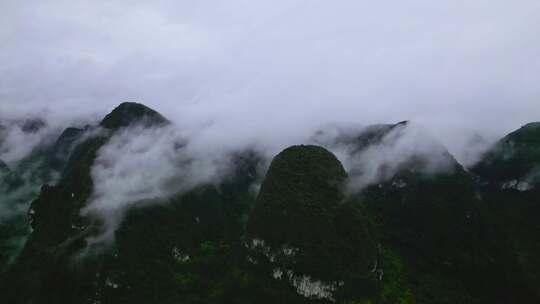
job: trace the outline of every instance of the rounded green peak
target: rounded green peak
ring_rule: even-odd
[[[141,123],[147,126],[151,126],[167,124],[168,120],[154,110],[140,103],[128,102],[124,102],[117,107],[101,121],[100,125],[105,128],[112,129],[117,129],[131,125],[135,123]]]
[[[325,229],[333,219],[335,210],[344,197],[342,190],[347,174],[338,159],[330,151],[318,146],[300,145],[287,148],[278,154],[272,161],[264,180],[253,212],[248,223],[248,233],[254,237],[261,238],[277,245],[286,239],[300,241],[304,239],[317,238],[321,230]]]
[[[329,151],[319,146],[305,145],[287,147],[273,159],[262,186],[258,199],[260,207],[274,209],[279,212],[284,212],[283,216],[294,217],[308,216],[311,211],[316,213],[324,209],[334,208],[344,197],[342,190],[347,174],[338,159]]]
[[[321,146],[309,145],[295,145],[285,149],[275,157],[270,166],[268,174],[275,173],[291,173],[291,171],[302,171],[302,175],[312,175],[315,179],[311,182],[323,182],[323,179],[329,180],[342,181],[348,176],[341,163],[334,154]]]
[[[256,244],[263,243],[271,248],[295,248],[293,273],[304,273],[323,280],[343,279],[350,269],[364,274],[375,262],[375,246],[367,231],[365,220],[358,210],[344,202],[344,185],[348,175],[339,161],[330,151],[318,146],[299,145],[286,148],[274,158],[263,182],[256,204],[247,224],[247,236]]]

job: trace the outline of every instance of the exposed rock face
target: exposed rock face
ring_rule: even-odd
[[[377,259],[377,249],[368,231],[362,215],[352,206],[344,203],[344,185],[347,175],[341,164],[334,155],[325,149],[317,146],[294,146],[284,150],[275,157],[271,164],[261,188],[255,208],[249,219],[247,233],[251,240],[248,246],[253,252],[253,258],[256,263],[269,263],[273,270],[278,269],[286,274],[280,279],[286,279],[297,288],[299,293],[314,298],[333,299],[332,293],[355,277],[359,282],[362,277],[369,285],[370,272]]]

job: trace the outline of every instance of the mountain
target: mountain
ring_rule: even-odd
[[[21,230],[21,226],[17,225],[20,220],[24,220],[24,215],[22,218],[14,219],[11,216],[14,211],[12,210],[11,205],[13,201],[10,197],[15,189],[19,186],[20,180],[2,160],[0,160],[0,242],[0,273],[4,270],[7,264],[11,262],[14,251],[18,247],[16,243],[18,236],[26,233]]]
[[[86,210],[96,197],[95,166],[113,166],[109,159],[99,158],[113,146],[152,130],[146,145],[158,144],[152,136],[171,131],[172,123],[156,111],[137,103],[122,103],[96,125],[67,128],[53,140],[39,146],[20,162],[9,166],[0,161],[0,200],[3,210],[16,210],[16,216],[0,224],[0,267],[0,295],[6,303],[318,303],[540,303],[540,266],[535,258],[540,252],[536,172],[540,164],[538,124],[529,124],[503,138],[473,168],[464,168],[428,131],[407,121],[363,128],[320,130],[311,141],[317,144],[286,147],[270,161],[257,149],[242,149],[220,155],[219,177],[195,182],[197,173],[205,169],[189,151],[189,139],[175,144],[166,152],[178,156],[165,170],[187,171],[166,182],[174,191],[129,202],[123,210],[112,209],[111,217],[119,221],[115,226]],[[139,193],[138,185],[132,185],[130,193]],[[102,240],[113,227],[111,240]]]
[[[100,126],[109,129],[118,129],[123,127],[127,127],[135,123],[142,124],[147,127],[162,125],[168,123],[167,119],[157,112],[139,103],[129,102],[124,102],[117,107],[100,122]]]
[[[440,143],[426,135],[422,135],[420,146],[428,148],[428,153],[421,149],[403,149],[399,158],[389,161],[386,157],[377,168],[377,178],[353,195],[352,199],[374,223],[380,242],[382,255],[380,268],[383,273],[383,298],[393,298],[406,303],[484,303],[495,302],[510,303],[514,301],[534,303],[529,289],[519,287],[525,282],[516,267],[517,261],[507,250],[506,241],[493,227],[495,219],[478,192],[475,177],[468,173]],[[340,143],[349,146],[354,158],[361,159],[360,168],[350,170],[360,175],[360,184],[365,170],[366,155],[376,158],[378,154],[386,155],[388,147],[408,147],[401,144],[412,132],[406,121],[393,125],[385,125],[370,127]],[[415,139],[415,146],[419,145]]]
[[[486,154],[479,163],[472,168],[472,171],[480,177],[483,182],[493,187],[513,189],[520,191],[526,191],[540,184],[540,122],[535,122],[523,126],[519,129],[509,134],[495,144]]]
[[[57,172],[61,169],[66,157],[60,153],[64,149],[69,149],[68,143],[62,142],[64,135],[60,136],[59,141],[55,144],[54,140],[50,138],[55,136],[54,132],[52,136],[44,136],[26,156],[14,163],[8,168],[6,164],[0,165],[4,174],[0,174],[0,195],[0,209],[3,213],[0,217],[0,245],[2,249],[0,255],[0,272],[4,271],[8,264],[12,263],[21,250],[29,234],[30,227],[27,213],[31,202],[39,193],[41,186],[45,183],[51,183],[55,182]],[[18,128],[24,134],[40,132],[47,125],[42,119],[30,119],[28,120],[17,120],[9,123],[9,128]],[[10,149],[15,147],[8,146],[4,148]]]
[[[88,275],[90,270],[78,271],[72,270],[70,261],[78,251],[84,248],[88,237],[99,232],[99,224],[92,219],[81,215],[81,211],[86,205],[93,191],[93,183],[91,175],[91,167],[100,148],[107,143],[112,134],[99,131],[96,126],[88,126],[83,129],[71,128],[66,129],[51,148],[46,151],[48,168],[58,169],[61,173],[57,183],[53,185],[44,184],[39,195],[31,204],[29,210],[29,219],[32,231],[17,261],[9,271],[7,277],[13,276],[14,280],[9,284],[32,291],[25,295],[13,295],[13,301],[34,301],[43,302],[67,300],[80,301],[80,298],[72,298],[61,294],[65,288],[70,288],[80,296],[89,296],[85,293],[81,293],[81,287],[90,290],[86,286],[90,281],[71,276]],[[103,119],[99,126],[115,130],[137,124],[150,125],[165,123],[165,118],[143,105],[132,103],[123,103]],[[83,263],[87,267],[91,267]]]
[[[277,279],[287,281],[301,294],[309,298],[335,300],[338,294],[343,293],[339,297],[350,297],[353,290],[362,296],[368,295],[375,290],[375,274],[373,270],[377,262],[377,248],[367,229],[367,224],[361,213],[351,205],[344,203],[345,196],[344,191],[347,174],[341,164],[333,154],[319,146],[293,146],[284,150],[274,158],[264,180],[255,206],[250,216],[247,228],[248,244],[252,252],[250,258],[254,264],[266,264],[268,274]]]
[[[60,149],[69,153],[58,182],[54,185],[44,185],[39,196],[32,202],[29,213],[32,231],[20,256],[4,277],[5,281],[1,284],[10,302],[15,303],[35,302],[40,303],[91,303],[102,301],[115,303],[128,299],[131,303],[165,302],[186,299],[187,293],[181,293],[170,284],[180,286],[176,269],[188,265],[179,265],[188,253],[195,260],[196,254],[207,255],[209,248],[223,249],[235,245],[237,250],[241,250],[240,239],[243,222],[253,198],[250,189],[257,175],[256,169],[260,160],[255,152],[241,151],[229,157],[231,166],[230,173],[219,185],[202,185],[186,193],[180,193],[168,199],[157,198],[152,202],[141,202],[140,207],[131,209],[117,230],[115,245],[105,249],[97,248],[86,252],[89,238],[99,235],[103,227],[101,221],[81,214],[81,210],[88,204],[93,190],[91,168],[99,151],[119,129],[140,125],[144,127],[163,127],[167,122],[162,116],[142,105],[136,104],[123,104],[114,110],[101,122],[100,126],[113,128],[111,132],[102,132],[91,126],[85,130],[67,129],[56,144],[77,142],[72,149]],[[197,282],[184,281],[196,300],[202,287],[189,287]],[[189,265],[189,267],[205,267],[204,260],[202,265]],[[15,291],[23,289],[29,292],[22,294]],[[221,256],[219,251],[212,254]]]
[[[519,262],[516,271],[523,272],[526,279],[525,285],[534,290],[536,296],[540,298],[540,264],[537,257],[540,253],[540,225],[537,219],[540,214],[540,182],[539,178],[540,160],[540,123],[530,123],[509,134],[496,143],[471,170],[479,181],[482,198],[487,202],[490,209],[496,218],[497,227],[509,242],[509,249]]]
[[[344,156],[351,179],[349,187],[353,191],[351,199],[373,223],[380,248],[381,256],[379,266],[382,276],[383,291],[381,296],[392,302],[431,303],[436,299],[440,303],[477,303],[496,302],[509,303],[516,301],[523,303],[534,303],[537,299],[526,283],[524,273],[518,266],[518,259],[509,248],[510,241],[498,227],[500,220],[489,203],[481,194],[478,178],[458,163],[445,147],[427,132],[405,121],[395,124],[369,126],[358,130],[334,128],[319,130],[313,140]]]

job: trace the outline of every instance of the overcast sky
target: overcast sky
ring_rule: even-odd
[[[459,149],[466,145],[463,131],[477,130],[486,137],[506,133],[527,122],[540,120],[540,0],[402,0],[398,1],[322,0],[253,1],[249,0],[137,1],[36,1],[0,0],[0,118],[36,112],[63,119],[107,112],[121,101],[138,101],[153,107],[188,130],[205,127],[208,136],[228,140],[251,137],[276,138],[286,135],[293,137],[324,123],[335,122],[368,124],[409,119],[431,128],[452,149]]]

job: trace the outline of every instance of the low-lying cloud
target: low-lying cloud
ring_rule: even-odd
[[[40,187],[45,183],[54,183],[59,174],[49,168],[47,172],[39,170],[44,170],[42,166],[46,160],[44,156],[44,151],[52,146],[60,134],[59,129],[50,126],[44,121],[35,120],[26,117],[19,120],[0,120],[0,224],[12,218],[26,214],[31,201],[39,192]]]
[[[349,190],[354,192],[362,189],[367,186],[385,181],[391,178],[402,169],[409,168],[428,175],[452,171],[456,163],[454,158],[449,153],[445,146],[439,141],[424,127],[413,123],[407,122],[390,127],[390,125],[377,125],[365,127],[357,126],[328,126],[316,134],[313,141],[326,147],[336,154],[349,174]],[[385,134],[381,137],[373,136],[371,140],[367,140],[365,134]],[[411,161],[416,161],[416,165],[411,165]],[[361,135],[364,139],[360,140]]]
[[[186,192],[204,184],[218,184],[222,179],[230,174],[231,167],[230,158],[235,151],[217,146],[202,146],[188,139],[174,124],[161,127],[154,127],[136,126],[123,129],[116,132],[100,150],[91,170],[92,179],[94,183],[94,190],[86,208],[82,211],[82,215],[86,215],[99,219],[104,225],[104,233],[91,241],[93,242],[110,241],[114,239],[114,233],[129,208],[143,206],[147,204],[163,204],[172,196]]]
[[[14,165],[27,156],[32,152],[34,148],[57,135],[56,132],[51,132],[50,128],[44,126],[36,130],[28,131],[23,130],[23,126],[24,122],[17,122],[7,121],[4,126],[0,119],[0,159],[10,166]]]

